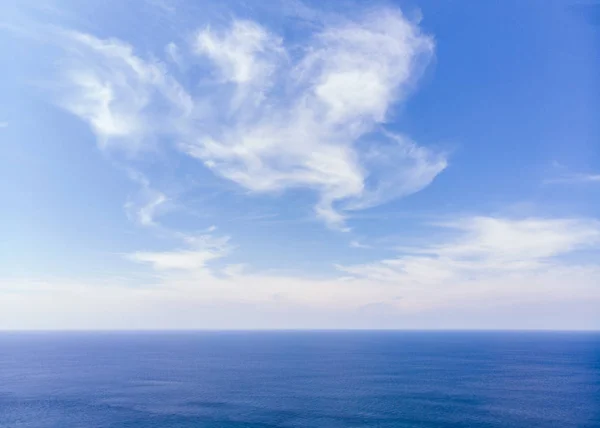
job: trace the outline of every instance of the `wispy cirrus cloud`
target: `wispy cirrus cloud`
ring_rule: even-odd
[[[226,117],[201,137],[185,145],[183,150],[201,159],[218,174],[226,177],[249,189],[260,192],[276,191],[292,187],[314,188],[320,196],[314,212],[330,225],[343,227],[343,209],[361,209],[418,191],[429,184],[447,165],[444,155],[419,146],[405,138],[377,133],[371,136],[378,144],[358,144],[363,137],[380,129],[393,105],[404,99],[433,52],[434,41],[398,12],[386,10],[367,16],[361,21],[325,28],[308,41],[302,56],[294,58],[284,52],[281,40],[255,24],[235,23],[218,39],[207,29],[199,33],[199,51],[216,65],[221,81],[234,83],[229,105],[224,111]],[[245,43],[233,43],[243,38]]]
[[[421,31],[417,23],[409,20],[398,10],[382,9],[361,18],[323,27],[291,51],[283,39],[256,22],[233,19],[229,27],[215,28],[208,26],[197,31],[193,43],[184,50],[171,43],[166,50],[172,61],[201,64],[207,72],[193,87],[186,87],[175,79],[165,63],[155,60],[144,60],[126,43],[113,39],[104,40],[76,32],[60,33],[68,55],[63,64],[63,76],[59,104],[91,125],[102,148],[123,150],[130,154],[153,148],[159,141],[170,142],[181,152],[199,160],[214,173],[254,192],[278,192],[293,188],[309,188],[318,195],[314,213],[330,226],[344,229],[345,211],[368,208],[418,191],[429,185],[447,165],[445,154],[419,145],[406,137],[381,131],[392,109],[405,100],[434,51],[433,39]]]

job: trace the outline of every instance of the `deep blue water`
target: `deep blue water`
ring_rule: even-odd
[[[175,333],[0,333],[0,427],[262,427],[600,427],[600,333],[366,332],[179,332]]]

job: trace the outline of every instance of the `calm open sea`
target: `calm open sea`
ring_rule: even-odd
[[[600,427],[600,333],[418,332],[369,332],[253,332],[89,333],[0,333],[0,427],[255,427]]]

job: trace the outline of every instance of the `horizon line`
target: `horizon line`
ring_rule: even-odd
[[[449,328],[445,329],[437,328],[325,328],[265,328],[243,329],[230,328],[226,329],[194,328],[177,328],[151,329],[147,328],[133,329],[4,329],[0,328],[0,334],[7,333],[255,333],[282,333],[286,332],[293,333],[312,332],[316,333],[355,332],[389,332],[422,333],[465,333],[469,332],[476,333],[500,333],[504,332],[519,333],[600,333],[600,328],[580,329],[565,329],[545,328],[529,329],[507,328],[488,328],[484,329],[464,328]]]

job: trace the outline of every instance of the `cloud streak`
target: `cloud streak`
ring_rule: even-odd
[[[545,182],[549,184],[569,184],[596,183],[600,183],[600,174],[585,174],[582,173],[578,174],[571,174],[565,175],[561,177],[547,180]]]

